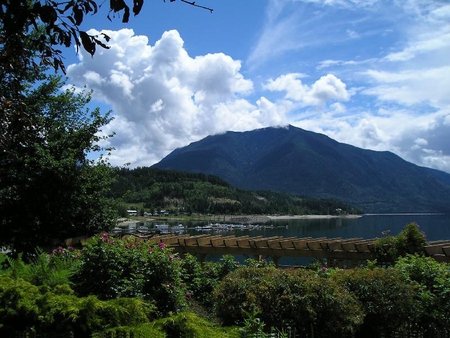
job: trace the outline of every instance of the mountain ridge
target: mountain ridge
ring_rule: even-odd
[[[207,137],[182,148],[177,149],[152,167],[162,169],[167,169],[216,175],[234,186],[249,190],[270,190],[320,198],[336,198],[357,206],[368,212],[445,212],[450,210],[450,174],[423,167],[407,162],[391,152],[367,150],[336,141],[325,135],[290,126],[284,127],[272,127],[243,132],[228,132]]]

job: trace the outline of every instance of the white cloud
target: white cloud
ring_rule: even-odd
[[[222,53],[210,54],[191,58],[183,47],[184,43],[177,31],[167,31],[152,47],[146,37],[134,35],[133,31],[127,28],[117,31],[105,31],[111,38],[109,50],[98,50],[94,58],[81,57],[79,63],[68,66],[68,77],[77,85],[85,85],[94,90],[94,97],[110,104],[116,118],[105,128],[105,132],[116,131],[116,136],[110,140],[110,145],[117,149],[111,158],[112,164],[119,165],[129,162],[134,166],[150,165],[158,161],[174,149],[209,135],[230,130],[249,130],[281,123],[285,118],[268,99],[262,98],[253,104],[244,98],[253,91],[253,83],[240,73],[241,63]]]
[[[116,119],[104,130],[117,132],[111,142],[118,150],[113,153],[113,164],[151,165],[174,149],[209,135],[231,130],[240,131],[290,123],[309,130],[324,133],[339,141],[370,149],[391,151],[416,164],[430,166],[450,172],[450,95],[450,67],[447,62],[450,51],[450,5],[441,1],[415,0],[396,1],[320,0],[268,0],[262,26],[253,27],[256,41],[244,64],[234,59],[231,51],[193,56],[188,55],[178,31],[166,31],[159,40],[151,43],[146,36],[136,36],[132,30],[107,31],[112,38],[110,51],[99,50],[93,59],[87,55],[69,69],[69,77],[78,85],[86,84],[95,90],[94,96],[112,105]],[[250,46],[239,46],[241,52]]]
[[[429,66],[428,68],[415,70],[410,70],[395,72],[368,70],[364,73],[375,82],[373,86],[363,91],[363,93],[376,96],[379,100],[386,101],[392,101],[407,105],[411,105],[421,103],[426,103],[439,108],[444,108],[450,104],[450,97],[448,94],[448,88],[450,88],[450,66],[446,66],[435,68]]]
[[[264,88],[273,91],[282,91],[286,92],[285,98],[288,99],[299,102],[305,106],[324,106],[330,101],[349,101],[350,95],[346,88],[346,86],[342,81],[332,74],[328,74],[323,76],[310,86],[303,84],[300,78],[302,74],[294,74],[289,74],[283,75],[274,80],[272,79],[268,81]]]
[[[314,117],[300,118],[293,124],[305,129],[325,134],[341,142],[351,144],[366,149],[381,151],[391,151],[409,161],[423,166],[427,166],[450,172],[450,145],[448,138],[450,127],[446,122],[450,116],[450,111],[439,111],[426,114],[416,115],[408,110],[397,110],[392,108],[388,110],[382,110],[378,115],[370,111],[350,114],[337,114],[331,110],[327,112],[317,113]]]

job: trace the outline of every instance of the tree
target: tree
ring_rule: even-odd
[[[63,84],[59,78],[49,78],[44,75],[49,67],[65,72],[60,46],[83,48],[93,56],[97,46],[107,48],[109,37],[103,34],[98,36],[90,35],[81,29],[84,17],[96,14],[104,0],[0,0],[0,245],[11,245],[15,251],[33,252],[33,246],[47,242],[52,237],[60,238],[81,233],[93,233],[101,229],[107,229],[112,225],[113,219],[109,202],[103,196],[113,176],[106,160],[96,162],[89,160],[88,154],[102,150],[96,143],[102,139],[98,135],[99,129],[110,121],[109,115],[102,116],[98,110],[91,112],[84,109],[91,96],[87,93],[78,94],[73,91],[59,92]],[[110,0],[108,19],[120,12],[123,22],[129,22],[130,8],[126,3],[132,3],[133,14],[138,15],[145,0]],[[180,0],[186,4],[207,9],[192,2]]]
[[[97,143],[113,135],[100,136],[101,127],[110,122],[109,113],[103,116],[98,109],[91,111],[85,107],[90,99],[90,93],[83,92],[77,93],[74,88],[60,92],[64,82],[57,76],[43,77],[40,85],[33,87],[29,84],[23,94],[23,103],[29,113],[27,117],[27,127],[18,134],[11,133],[7,136],[11,141],[8,148],[2,148],[2,157],[0,161],[0,244],[10,246],[17,252],[33,252],[35,246],[48,244],[51,238],[62,239],[78,235],[92,234],[112,227],[115,220],[112,203],[104,197],[114,178],[113,171],[106,159],[100,156],[99,160],[89,159],[96,153],[105,151]],[[6,128],[5,132],[12,132]]]
[[[105,33],[100,36],[91,35],[80,28],[86,15],[96,15],[104,1],[92,0],[68,0],[64,1],[48,0],[3,0],[0,4],[0,43],[3,47],[0,56],[0,63],[4,64],[8,63],[17,72],[25,65],[30,65],[35,61],[31,59],[27,48],[27,44],[39,52],[39,57],[44,64],[52,65],[56,70],[60,69],[65,71],[61,56],[62,51],[55,47],[60,46],[70,47],[74,43],[78,48],[82,46],[91,56],[95,54],[96,46],[108,47],[100,38],[105,38],[108,42],[109,38]],[[121,14],[123,23],[128,23],[130,15],[130,8],[127,3],[132,2],[132,11],[135,16],[139,14],[145,0],[109,0],[109,12],[107,16],[109,20],[117,13]],[[182,3],[212,11],[213,9],[199,5],[192,1],[181,0]],[[38,35],[32,37],[28,34],[34,29],[38,29],[39,26],[43,28]]]
[[[30,82],[30,77],[37,77],[41,70],[40,66],[52,66],[56,71],[61,70],[65,73],[65,68],[59,46],[71,47],[74,43],[78,48],[82,47],[93,56],[97,46],[108,48],[109,37],[105,34],[95,35],[90,35],[80,28],[86,15],[96,15],[104,0],[94,0],[0,0],[0,82],[3,86],[0,95],[0,147],[6,148],[15,141],[8,138],[9,133],[3,130],[15,129],[20,131],[24,126],[29,125],[29,112],[24,104],[23,98],[24,84]],[[144,0],[110,0],[109,12],[107,16],[111,21],[111,15],[121,14],[123,22],[128,22],[130,14],[130,7],[126,4],[132,2],[133,15],[138,15],[142,8]],[[181,2],[200,8],[210,9],[185,0],[181,0]]]

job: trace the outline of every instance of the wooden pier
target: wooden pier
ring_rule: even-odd
[[[174,248],[174,251],[183,254],[187,253],[199,256],[201,260],[205,260],[207,254],[224,255],[241,255],[258,259],[265,257],[272,259],[276,266],[281,257],[310,257],[322,260],[330,267],[336,267],[349,268],[365,264],[369,260],[376,259],[374,246],[376,239],[350,238],[346,239],[338,238],[315,238],[307,237],[301,238],[273,236],[269,237],[230,236],[207,234],[193,236],[185,235],[168,234],[149,237],[137,237],[155,244],[162,243]],[[427,255],[441,262],[450,262],[450,240],[428,242],[425,248]]]

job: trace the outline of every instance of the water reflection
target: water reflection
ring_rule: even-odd
[[[382,237],[383,232],[389,230],[391,235],[397,235],[408,223],[417,222],[421,231],[425,232],[428,240],[441,240],[450,239],[450,215],[439,215],[409,214],[407,215],[368,215],[358,218],[324,218],[302,219],[289,219],[273,220],[267,224],[262,224],[250,227],[245,226],[225,227],[214,229],[208,227],[212,226],[207,222],[183,222],[177,221],[164,223],[160,222],[137,222],[125,224],[119,228],[123,232],[132,232],[156,229],[159,225],[163,224],[167,225],[161,228],[161,232],[174,232],[195,235],[211,233],[221,233],[229,235],[241,236],[245,235],[269,237],[275,236],[292,237],[309,237],[318,238],[322,237],[333,238],[360,238],[369,239]],[[208,228],[201,228],[207,226]]]

